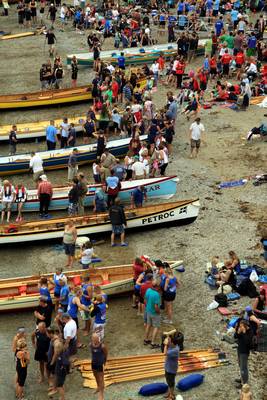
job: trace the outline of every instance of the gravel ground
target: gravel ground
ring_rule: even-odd
[[[266,220],[266,202],[267,186],[254,187],[250,182],[241,188],[218,190],[216,185],[221,181],[238,179],[266,171],[266,143],[256,140],[251,144],[247,144],[244,138],[249,128],[258,124],[263,118],[263,110],[253,105],[247,112],[236,112],[216,106],[210,110],[201,110],[201,117],[206,129],[207,144],[202,147],[198,159],[189,159],[188,121],[182,116],[178,117],[174,147],[174,155],[168,168],[168,174],[177,174],[180,179],[175,199],[200,198],[201,210],[196,222],[185,227],[162,229],[128,236],[129,245],[127,249],[110,249],[108,241],[95,249],[108,265],[130,262],[136,255],[145,254],[158,258],[184,259],[186,272],[180,276],[182,284],[175,303],[174,323],[185,335],[185,349],[212,347],[221,347],[227,354],[232,363],[227,367],[205,371],[205,384],[183,395],[184,400],[238,399],[238,393],[234,386],[234,380],[238,375],[236,353],[232,346],[222,341],[220,334],[225,330],[225,323],[216,311],[206,311],[207,306],[212,300],[214,295],[203,282],[206,262],[215,254],[225,258],[229,250],[235,250],[240,257],[261,265],[259,242],[259,229]],[[44,51],[44,36],[1,42],[2,57],[0,67],[0,94],[35,91],[39,89],[39,66],[48,58]],[[111,355],[141,354],[148,350],[143,348],[143,328],[142,319],[136,316],[131,307],[130,298],[113,299],[109,304],[106,338]],[[55,266],[64,262],[64,255],[51,246],[42,245],[23,248],[1,249],[0,277],[29,274],[40,271],[52,271]],[[0,371],[0,379],[7,384],[0,386],[0,398],[9,400],[14,398],[12,383],[14,367],[10,346],[11,339],[17,326],[24,324],[30,333],[34,327],[32,313],[16,313],[0,317],[3,367]],[[0,124],[9,124],[84,113],[89,105],[82,105],[48,109],[0,113]],[[255,400],[266,400],[267,363],[266,355],[255,354],[250,357],[251,384]],[[65,59],[65,54],[86,50],[86,37],[76,33],[68,26],[65,34],[56,30],[58,52]],[[146,381],[124,384],[114,385],[107,389],[105,398],[109,400],[138,399],[137,390]],[[97,398],[89,391],[83,388],[80,373],[76,372],[66,379],[66,399]],[[31,362],[26,390],[28,400],[41,400],[47,398],[45,385],[37,384],[36,363]],[[15,10],[12,6],[9,19],[1,17],[1,29],[18,33]],[[161,84],[154,96],[157,106],[164,105],[167,88]],[[47,174],[53,183],[62,183],[66,178],[66,170]],[[79,84],[90,82],[92,70],[82,69],[79,73]],[[19,151],[43,148],[44,144],[19,144]],[[13,182],[24,181],[29,188],[32,184],[31,176],[25,175],[12,178]],[[246,298],[234,305],[239,309],[251,302]],[[69,86],[70,78],[67,71],[64,85]],[[88,357],[88,350],[79,352],[81,357]],[[7,146],[1,145],[1,153],[7,153]],[[111,42],[107,41],[104,48],[112,48]],[[83,167],[83,171],[88,175],[91,168]]]

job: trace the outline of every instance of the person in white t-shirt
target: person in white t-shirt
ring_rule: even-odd
[[[3,223],[5,212],[7,212],[7,223],[9,223],[11,212],[11,206],[15,199],[15,191],[14,186],[7,180],[3,180],[3,185],[0,190],[0,194],[2,207],[1,219],[1,223]]]
[[[138,156],[135,156],[134,159],[135,160],[133,165],[132,166],[133,175],[133,179],[144,179],[146,176],[146,166],[140,161]]]
[[[64,313],[62,316],[62,320],[65,325],[63,331],[63,336],[65,344],[65,348],[68,349],[69,355],[72,356],[76,354],[77,352],[77,326],[76,322],[72,319],[68,313]]]
[[[96,256],[94,253],[94,250],[90,241],[89,241],[85,243],[82,248],[81,258],[81,262],[83,269],[88,269],[90,265],[92,262],[92,258]]]
[[[64,118],[62,123],[60,125],[61,144],[61,148],[65,148],[67,147],[67,143],[69,135],[70,124],[68,122],[68,118]]]
[[[43,161],[39,155],[34,152],[31,153],[30,165],[29,165],[31,170],[33,171],[33,179],[37,184],[40,177],[40,176],[44,174],[43,165]]]
[[[200,122],[201,120],[200,118],[196,118],[195,122],[192,123],[190,127],[190,137],[191,151],[190,158],[193,158],[195,151],[195,157],[197,157],[199,150],[201,142],[201,135],[203,139],[203,134],[205,131],[204,125]]]
[[[61,30],[64,31],[65,23],[66,25],[66,20],[67,8],[65,3],[64,2],[60,10],[60,15],[61,23],[62,27]]]
[[[159,75],[159,63],[156,61],[154,61],[150,68],[153,73],[154,77],[154,85],[157,86]]]

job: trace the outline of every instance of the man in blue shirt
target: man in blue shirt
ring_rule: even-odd
[[[160,327],[160,310],[161,298],[159,292],[159,288],[160,288],[159,284],[157,280],[152,280],[152,287],[147,290],[145,296],[145,314],[144,318],[145,324],[145,332],[144,345],[151,344],[151,348],[158,348],[161,346],[155,343],[156,336]],[[149,338],[152,330],[151,341]]]
[[[131,202],[132,208],[136,208],[144,206],[143,205],[143,201],[147,199],[146,190],[144,186],[138,186],[132,191],[131,196]]]
[[[54,125],[54,121],[52,120],[51,119],[50,124],[46,129],[46,136],[47,146],[47,150],[55,150],[56,146],[57,138],[57,130]]]
[[[223,19],[222,15],[219,19],[219,20],[216,21],[215,26],[216,36],[220,36],[224,25],[223,23]]]
[[[168,385],[168,394],[170,399],[174,399],[175,377],[177,373],[178,369],[179,350],[178,341],[177,335],[173,334],[175,335],[169,336],[167,337],[164,342],[164,353],[166,357],[165,360],[165,375],[166,381]]]
[[[119,56],[117,60],[118,60],[118,64],[119,68],[125,70],[125,59],[123,51],[120,56]]]
[[[67,284],[66,283],[65,279],[59,279],[59,283],[61,287],[60,292],[59,302],[61,306],[61,308],[65,311],[63,312],[67,312],[68,305],[69,301],[69,288]]]

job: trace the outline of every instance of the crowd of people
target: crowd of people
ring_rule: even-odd
[[[40,384],[47,380],[49,397],[59,392],[60,399],[64,400],[64,384],[66,376],[74,368],[74,362],[78,349],[87,347],[80,341],[80,320],[84,321],[83,336],[87,337],[91,334],[91,340],[89,345],[92,355],[92,368],[97,384],[99,400],[104,400],[103,368],[107,358],[107,348],[104,342],[108,299],[106,294],[90,280],[91,265],[86,266],[90,266],[89,273],[81,277],[76,275],[75,281],[68,279],[61,268],[57,268],[55,272],[51,278],[41,277],[39,283],[39,289],[40,297],[39,304],[34,311],[34,315],[36,328],[30,336],[34,353],[34,361],[39,363]],[[139,314],[144,317],[145,330],[144,337],[144,345],[156,349],[161,346],[156,342],[161,322],[160,315],[165,307],[167,318],[162,322],[172,324],[173,303],[179,283],[168,263],[164,263],[159,260],[154,262],[145,256],[135,259],[133,266],[134,292],[133,301],[133,307],[139,309]],[[16,359],[16,395],[19,400],[24,399],[24,389],[30,357],[28,346],[28,334],[24,327],[19,327],[11,345]],[[166,362],[169,375],[167,380],[170,384],[170,394],[169,399],[173,399],[174,380],[178,365],[178,359],[179,349],[175,340],[169,339],[165,344],[166,358],[174,357],[167,350],[175,348],[176,360],[176,367]],[[86,242],[82,250],[82,258],[89,247]],[[66,234],[71,232],[70,228],[65,230],[64,239]],[[55,300],[55,309],[52,303],[52,293]],[[65,246],[71,245],[65,242]]]
[[[96,141],[97,158],[92,167],[92,174],[97,187],[93,201],[94,213],[108,212],[112,224],[111,247],[116,246],[116,236],[120,236],[120,246],[127,246],[125,235],[126,217],[118,196],[123,181],[165,175],[173,150],[172,145],[177,122],[185,116],[189,123],[190,158],[197,157],[205,135],[205,127],[199,115],[200,111],[222,102],[234,103],[239,109],[248,110],[251,97],[267,94],[267,69],[261,66],[267,59],[267,49],[263,37],[266,25],[263,14],[254,22],[247,10],[255,11],[257,2],[208,0],[197,2],[180,0],[177,4],[152,1],[148,11],[141,11],[130,4],[124,9],[106,1],[98,14],[97,5],[88,5],[82,0],[69,7],[58,0],[54,3],[19,1],[17,6],[19,26],[29,27],[38,23],[47,24],[45,15],[51,20],[51,29],[47,30],[45,38],[51,59],[42,65],[40,72],[41,91],[62,88],[65,74],[61,58],[56,51],[57,38],[55,31],[58,25],[63,32],[70,23],[79,32],[90,29],[87,41],[89,49],[93,54],[95,75],[92,81],[93,106],[89,110],[82,124],[82,138],[84,145]],[[108,298],[102,289],[91,282],[92,259],[96,256],[91,242],[86,242],[81,249],[80,262],[87,275],[70,282],[61,269],[57,269],[51,279],[41,278],[39,283],[40,303],[34,312],[36,328],[31,335],[35,361],[39,363],[40,383],[47,379],[49,396],[59,393],[61,400],[65,400],[64,385],[67,375],[73,367],[77,350],[86,346],[81,342],[80,321],[84,322],[83,335],[89,338],[93,372],[96,380],[99,400],[104,400],[104,368],[108,355],[105,339],[105,330]],[[158,260],[154,262],[144,256],[136,259],[133,266],[134,293],[132,305],[144,319],[144,345],[157,350],[160,346],[158,335],[162,324],[174,324],[173,306],[179,283],[169,264]],[[84,214],[84,201],[88,191],[88,181],[78,168],[79,143],[77,126],[64,117],[58,128],[52,119],[46,129],[47,150],[72,147],[68,161],[68,216],[73,217]],[[235,335],[241,379],[237,381],[241,400],[252,400],[252,394],[249,385],[248,360],[260,323],[253,311],[266,309],[266,294],[262,290],[255,298],[252,307],[248,306],[236,324]],[[145,64],[139,68],[127,67],[126,48],[150,46],[167,32],[168,42],[177,43],[177,56],[168,58],[163,53],[150,65]],[[15,185],[5,179],[0,188],[1,207],[1,223],[10,223],[12,211],[16,212],[16,223],[23,220],[23,206],[28,198],[28,190],[24,184]],[[40,218],[48,220],[50,203],[53,198],[53,185],[45,174],[42,159],[38,153],[32,152],[30,165],[40,204]],[[24,399],[24,389],[30,357],[26,328],[20,327],[14,338],[12,346],[16,361],[16,395],[19,400]],[[210,274],[216,287],[230,286],[236,288],[236,273],[241,263],[235,252],[231,252],[222,269],[218,267],[218,259],[213,259]],[[164,343],[166,381],[169,388],[167,395],[169,400],[174,400],[175,377],[178,369],[179,347],[175,336],[170,336]],[[66,268],[72,270],[75,260],[76,228],[73,220],[69,219],[65,226],[63,240],[66,257]],[[107,144],[112,135],[129,139],[129,149],[122,162],[108,151]],[[101,59],[104,38],[114,36],[114,48],[122,52],[114,65]],[[204,58],[198,67],[192,67],[200,48],[200,30],[205,21],[211,28],[203,47]],[[142,185],[132,192],[131,207],[141,207],[146,199],[146,192]],[[153,97],[161,84],[168,88],[166,103],[161,109],[156,107]],[[10,155],[15,155],[19,144],[16,125],[12,125],[9,137]],[[76,88],[79,72],[77,60],[74,56],[71,62],[71,85]],[[52,304],[52,292],[55,300],[55,310]],[[153,35],[156,28],[158,36]],[[164,310],[165,318],[161,318]]]

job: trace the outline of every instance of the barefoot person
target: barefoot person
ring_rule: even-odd
[[[65,247],[65,253],[67,256],[67,264],[64,266],[68,268],[73,268],[75,249],[75,245],[77,237],[77,231],[74,225],[74,221],[70,219],[67,223],[66,221],[63,239],[64,249]]]
[[[16,396],[18,400],[23,400],[24,398],[24,386],[27,376],[27,368],[30,361],[30,356],[29,352],[27,348],[27,344],[25,339],[19,339],[17,343],[17,347],[15,352],[16,364],[16,370],[17,374],[16,379]]]
[[[81,303],[82,292],[82,288],[80,287],[74,287],[73,292],[74,294],[69,296],[69,302],[68,306],[67,311],[71,318],[76,322],[77,330],[77,348],[79,348],[86,347],[80,343],[79,342],[79,341],[78,335],[79,331],[78,310],[88,311],[87,312],[89,311],[88,307]]]
[[[32,333],[32,338],[31,336],[33,346],[35,349],[35,354],[34,359],[39,362],[40,373],[40,377],[39,382],[40,383],[44,382],[45,376],[46,375],[47,377],[47,368],[46,370],[47,362],[47,355],[49,347],[50,341],[50,339],[47,333],[45,322],[40,322],[35,332]]]
[[[2,204],[1,223],[5,222],[4,221],[5,213],[7,213],[7,222],[8,224],[10,220],[12,203],[14,202],[15,198],[15,190],[13,186],[8,180],[3,180],[3,185],[0,190],[1,204]]]
[[[98,400],[104,400],[104,373],[103,366],[105,365],[107,358],[108,353],[107,350],[106,346],[100,341],[99,336],[95,333],[93,333],[92,338],[91,344],[92,360],[91,366],[96,382],[97,386]]]
[[[90,307],[92,303],[93,293],[93,285],[90,281],[90,277],[88,276],[84,276],[86,277],[83,277],[81,303],[87,307],[88,308]],[[81,316],[85,323],[84,332],[83,336],[88,336],[90,332],[91,324],[90,312],[82,310],[81,312]]]
[[[23,220],[22,216],[22,212],[23,206],[25,203],[27,199],[27,191],[24,185],[22,184],[18,184],[15,189],[15,202],[17,205],[17,209],[18,213],[17,215],[16,222],[20,222]]]

